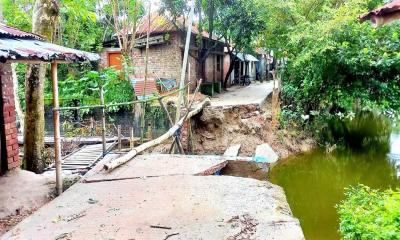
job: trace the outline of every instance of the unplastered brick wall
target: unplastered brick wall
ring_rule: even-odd
[[[152,78],[170,78],[175,79],[179,81],[182,62],[182,51],[179,47],[179,40],[177,35],[173,34],[171,36],[171,41],[168,43],[158,45],[154,45],[149,47],[148,58],[148,76]],[[136,78],[144,78],[145,73],[146,53],[145,47],[140,49],[135,49],[133,53],[133,58],[134,74]]]
[[[19,155],[19,150],[17,134],[16,118],[15,103],[13,89],[12,73],[11,68],[11,64],[7,63],[3,64],[0,63],[1,94],[2,100],[2,111],[3,119],[1,122],[1,127],[4,133],[2,137],[5,137],[6,144],[6,149],[0,149],[6,152],[8,170],[19,167],[20,166]]]

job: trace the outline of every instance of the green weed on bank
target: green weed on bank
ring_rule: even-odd
[[[387,190],[385,191],[375,190],[363,185],[361,185],[354,187],[350,187],[345,194],[346,198],[337,207],[339,215],[340,226],[339,230],[344,240],[367,240],[371,239],[388,240],[395,240],[400,239],[400,191]]]

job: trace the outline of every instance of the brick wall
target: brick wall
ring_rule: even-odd
[[[175,79],[179,82],[181,69],[182,59],[182,52],[179,46],[180,39],[179,39],[177,34],[171,34],[171,41],[166,44],[156,45],[150,46],[148,56],[148,76],[152,78],[170,78]],[[145,55],[146,51],[144,47],[140,49],[135,49],[133,55],[134,77],[139,78],[144,78],[145,74]]]
[[[180,78],[183,56],[184,41],[178,32],[170,33],[170,39],[169,43],[150,46],[148,58],[148,74],[149,78],[169,78],[174,79],[178,82]],[[223,73],[222,72],[224,67],[222,62],[221,65],[221,71],[216,71],[216,54],[211,53],[206,60],[206,79],[203,79],[203,82],[221,81]],[[137,78],[144,78],[145,72],[145,48],[134,49],[133,55],[134,77]],[[196,60],[193,57],[189,56],[190,70],[190,74],[189,78],[192,83],[191,87],[191,91],[194,91],[196,87],[196,83],[198,79],[197,72],[198,65]],[[106,48],[101,54],[100,67],[108,67],[108,53],[119,51],[119,49],[113,48]],[[192,35],[192,47],[196,49],[195,42],[196,35]],[[215,51],[223,52],[223,45],[217,47]],[[191,50],[191,54],[195,56],[197,55],[196,50]]]
[[[5,144],[2,144],[1,152],[6,151],[4,155],[7,159],[7,169],[9,170],[20,166],[19,157],[19,150],[17,134],[15,104],[13,90],[13,84],[11,72],[11,64],[0,64],[1,91],[2,103],[2,114],[3,118],[1,122],[1,126],[3,134],[1,137],[3,141],[5,137]]]

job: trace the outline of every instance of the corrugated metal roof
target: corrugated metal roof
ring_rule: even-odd
[[[371,19],[371,17],[375,16],[380,17],[400,11],[400,0],[395,0],[379,8],[364,14],[360,16],[360,20],[363,21]]]
[[[0,61],[5,62],[8,60],[20,60],[18,61],[35,60],[48,62],[55,61],[66,61],[70,62],[89,61],[97,61],[100,59],[99,55],[69,48],[50,43],[43,41],[41,37],[37,35],[29,33],[1,24],[0,27]]]
[[[259,60],[257,58],[250,54],[238,53],[235,54],[237,58],[238,58],[242,61],[249,62],[258,62]]]
[[[150,33],[153,34],[159,34],[164,33],[173,32],[178,30],[178,28],[183,29],[187,26],[187,22],[186,20],[185,22],[183,17],[176,19],[176,24],[175,24],[169,19],[164,15],[158,13],[154,13],[150,15]],[[139,35],[145,35],[147,34],[147,30],[149,27],[148,15],[142,18],[138,26],[137,33]],[[195,34],[199,34],[200,31],[196,25],[192,25],[192,33]],[[206,38],[209,38],[209,33],[203,30],[202,35],[202,36]],[[219,40],[214,36],[213,36],[213,40]]]
[[[8,26],[2,23],[0,23],[0,37],[12,37],[37,39],[38,40],[43,40],[43,38],[37,34],[29,33],[19,30],[19,29]]]
[[[156,81],[154,78],[148,78],[146,82],[146,88],[144,89],[145,83],[144,79],[132,79],[132,83],[135,91],[135,93],[139,100],[153,96],[153,95],[158,93],[158,91]],[[144,94],[144,90],[146,91]]]

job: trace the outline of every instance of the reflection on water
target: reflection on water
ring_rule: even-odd
[[[391,137],[391,152],[389,156],[393,163],[396,167],[397,173],[397,177],[400,178],[400,134],[392,134]]]
[[[329,239],[336,240],[340,239],[338,232],[338,218],[335,207],[344,197],[344,189],[351,185],[355,185],[361,183],[374,188],[383,189],[399,187],[400,182],[397,178],[397,174],[394,162],[390,161],[387,153],[379,153],[379,151],[368,152],[354,152],[350,150],[342,150],[331,154],[327,154],[321,150],[316,151],[292,157],[282,161],[276,166],[272,170],[270,174],[270,181],[284,188],[288,201],[295,216],[299,218],[304,232],[307,239],[314,240]],[[400,138],[398,134],[392,137],[392,156],[399,153]]]

